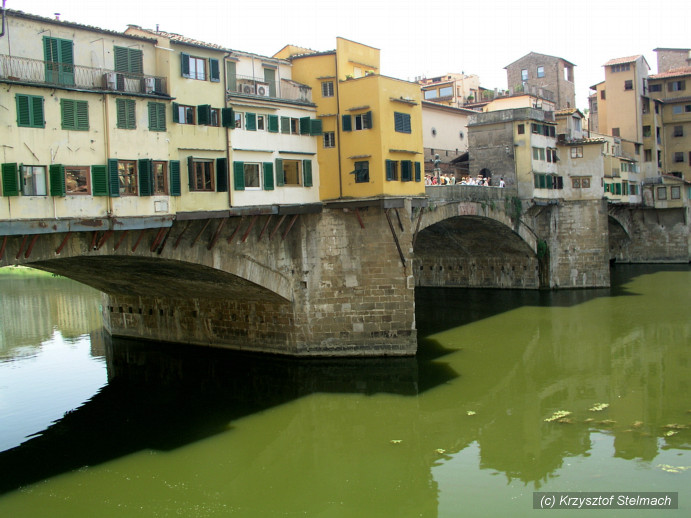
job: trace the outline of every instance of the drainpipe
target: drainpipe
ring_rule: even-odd
[[[341,163],[342,159],[341,154],[341,125],[340,102],[340,88],[339,83],[338,60],[338,52],[335,56],[335,79],[334,84],[337,104],[336,127],[337,139],[338,167],[339,189],[339,199],[343,197],[342,176],[342,168]]]
[[[110,180],[108,167],[110,156],[110,129],[109,116],[108,103],[110,96],[107,92],[103,96],[104,126],[105,148],[106,177],[108,180],[108,186],[110,190]],[[113,216],[112,198],[109,193],[107,197],[107,216]]]
[[[232,207],[231,191],[232,193],[231,177],[232,165],[230,159],[230,134],[232,127],[224,128],[226,139],[226,147],[225,151],[227,168],[228,196],[228,201],[229,207]],[[224,81],[223,79],[224,89],[223,95],[224,97],[224,107],[228,109],[228,83],[226,59],[231,57],[231,52],[228,52],[224,58],[223,65],[224,69],[223,73]]]

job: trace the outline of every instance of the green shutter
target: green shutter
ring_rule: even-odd
[[[416,182],[420,182],[421,180],[421,163],[419,162],[415,162],[415,180]]]
[[[309,135],[310,133],[310,128],[311,126],[310,121],[310,117],[303,117],[299,119],[299,123],[300,133],[302,135]]]
[[[116,99],[116,128],[127,129],[127,119],[125,103],[125,99]]]
[[[197,113],[198,117],[197,121],[199,125],[206,125],[210,124],[211,118],[211,105],[199,105],[197,108]]]
[[[269,116],[268,114],[268,131],[274,133],[278,133],[279,131],[279,116],[270,114]]]
[[[107,164],[108,173],[107,171],[109,192],[110,197],[119,197],[120,195],[119,179],[118,168],[118,159],[108,159]]]
[[[143,54],[142,50],[138,49],[129,49],[129,60],[130,72],[138,74],[143,74]]]
[[[2,181],[2,194],[5,196],[16,196],[19,194],[18,165],[17,163],[3,163],[1,167]]]
[[[44,101],[43,97],[35,96],[31,96],[30,102],[31,106],[31,121],[33,127],[45,127],[44,114]]]
[[[180,170],[180,162],[177,160],[171,160],[169,163],[170,185],[170,196],[181,196]]]
[[[188,185],[190,192],[195,190],[194,162],[193,156],[187,156],[188,174]]]
[[[242,191],[245,189],[244,170],[244,162],[233,162],[234,180],[234,190],[238,191]]]
[[[264,182],[264,187],[263,185],[264,190],[274,190],[274,182],[273,167],[273,163],[269,162],[263,162]]]
[[[93,165],[91,168],[92,186],[92,190],[93,196],[108,196],[108,188],[107,167],[104,165]]]
[[[290,132],[290,118],[288,117],[281,117],[280,120],[281,126],[280,130],[282,134],[289,134]]]
[[[153,176],[152,171],[153,167],[151,159],[139,159],[138,162],[139,190],[139,196],[151,196],[153,193]]]
[[[322,121],[318,119],[311,119],[310,122],[310,135],[316,136],[321,135],[323,134],[322,127]]]
[[[412,161],[404,160],[401,163],[401,181],[412,181]]]
[[[312,172],[312,161],[306,158],[303,162],[303,185],[306,187],[313,187]]]
[[[363,129],[372,129],[373,126],[372,121],[372,113],[373,112],[369,111],[363,114]]]
[[[393,171],[393,166],[394,162],[391,160],[386,160],[385,162],[386,176],[386,180],[391,182],[394,178]]]
[[[21,127],[31,127],[31,120],[30,97],[22,94],[16,94],[17,125]]]
[[[351,115],[347,114],[343,115],[342,116],[342,127],[343,131],[351,131],[352,129],[352,120]]]
[[[233,108],[221,108],[221,120],[222,126],[227,128],[231,128],[231,129],[235,127],[235,119],[234,112]]]
[[[276,186],[285,186],[285,175],[283,167],[283,160],[279,158],[275,159],[276,182]]]
[[[228,162],[226,158],[218,158],[216,161],[216,192],[228,192],[228,169],[227,164]]]
[[[51,164],[49,167],[50,189],[50,196],[65,196],[66,192],[64,166],[60,164]]]
[[[88,131],[89,127],[88,118],[88,101],[78,101],[70,99],[61,99],[61,105],[62,129],[71,130]]]
[[[209,58],[210,74],[210,82],[220,82],[220,73],[219,60],[214,58]]]
[[[179,111],[178,107],[179,107],[178,103],[173,102],[172,105],[172,121],[178,123],[179,123]]]
[[[181,75],[184,77],[190,77],[190,75],[189,54],[181,53]]]
[[[129,72],[129,56],[128,49],[124,47],[114,46],[114,67],[116,72]]]
[[[72,100],[66,99],[61,99],[61,123],[62,129],[74,129],[76,123],[75,119],[75,115],[74,104]]]
[[[246,115],[245,120],[245,129],[250,130],[256,130],[257,128],[257,114],[249,112],[244,115]]]
[[[166,131],[165,111],[165,104],[161,103],[153,102],[148,102],[149,131]],[[172,113],[177,115],[177,109]]]

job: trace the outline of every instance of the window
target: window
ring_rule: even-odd
[[[73,48],[73,42],[69,40],[44,36],[43,39],[45,70],[46,82],[67,85],[74,85]]]
[[[240,112],[234,112],[234,120],[235,122],[234,127],[239,129],[243,128],[244,113]]]
[[[396,132],[411,133],[411,118],[410,114],[402,113],[398,112],[394,112],[394,124]]]
[[[280,120],[280,132],[283,134],[290,134],[291,119],[288,117],[281,117]]]
[[[600,99],[602,100],[606,100],[606,92],[605,90],[601,90],[600,93]]]
[[[674,200],[677,199],[675,200],[681,199],[681,190],[680,186],[672,186],[670,189],[670,198]]]
[[[244,175],[244,187],[247,189],[261,189],[261,177],[260,172],[261,168],[261,164],[257,163],[244,163],[243,167]]]
[[[548,162],[555,163],[557,162],[557,150],[553,148],[547,148],[546,151],[546,157]]]
[[[137,186],[137,165],[135,161],[118,161],[117,166],[119,186],[119,196],[136,195],[138,191]]]
[[[438,98],[438,92],[435,88],[431,90],[424,90],[424,96],[425,100],[433,99]]]
[[[290,185],[297,186],[301,185],[302,169],[302,160],[282,160],[283,168],[283,180],[285,185]]]
[[[674,152],[674,161],[675,163],[679,163],[684,162],[684,153],[682,152]]]
[[[623,64],[615,65],[611,66],[611,71],[617,73],[615,72],[629,71],[630,69],[630,63],[627,63]]]
[[[650,149],[644,149],[644,161],[647,162],[651,162],[652,160],[652,150]]]
[[[219,109],[213,108],[209,105],[198,105],[197,108],[197,123],[200,125],[214,126],[217,127],[219,126]]]
[[[633,90],[633,81],[631,80],[625,80],[624,90]]]
[[[41,128],[45,127],[44,116],[44,101],[43,97],[30,95],[16,94],[17,124],[20,127],[28,127]]]
[[[148,107],[149,131],[166,131],[165,103],[149,102]]]
[[[391,160],[386,160],[385,164],[386,170],[386,181],[397,181],[399,177],[398,172],[398,162]]]
[[[46,185],[46,166],[29,166],[21,165],[22,182],[21,189],[24,196],[44,196],[47,194]]]
[[[656,189],[657,199],[660,200],[666,200],[667,198],[667,192],[666,187],[659,187]]]
[[[441,98],[442,97],[452,97],[453,95],[453,88],[452,86],[448,86],[446,87],[441,87],[439,93]]]
[[[354,167],[355,183],[369,183],[369,161],[359,161],[354,163],[355,169]]]
[[[206,80],[206,60],[202,58],[192,56],[182,53],[181,56],[181,64],[182,76],[185,77],[198,80]]]
[[[683,126],[679,125],[675,125],[677,126],[674,126],[673,135],[675,137],[683,137],[684,133],[683,130]]]
[[[617,137],[621,136],[620,135],[620,129],[617,127],[613,128],[612,129],[612,136]]]
[[[538,78],[542,78],[546,76],[545,75],[544,66],[538,66],[537,69],[537,76]]]
[[[591,181],[591,177],[572,177],[572,187],[575,189],[585,189],[590,188]]]
[[[681,91],[685,90],[685,80],[681,80],[679,81],[675,81],[668,83],[668,91],[671,92],[677,91]]]
[[[259,130],[265,130],[265,115],[257,115],[256,124],[256,129]]]
[[[517,129],[517,133],[520,134],[525,134],[525,125],[523,124],[518,124]]]
[[[79,194],[90,194],[91,191],[90,186],[90,172],[89,167],[73,166],[64,166],[65,180],[65,193],[74,195]]]
[[[195,125],[195,107],[173,103],[173,121],[182,124],[188,124]]]
[[[649,125],[644,125],[642,129],[643,131],[643,137],[651,137],[652,133],[651,132],[651,126]]]
[[[135,105],[135,101],[131,99],[122,99],[118,98],[116,101],[116,127],[122,129],[136,129]]]
[[[61,113],[62,129],[68,130],[89,131],[88,112],[88,102],[69,99],[61,99]]]
[[[691,105],[685,105],[685,112],[687,113],[691,112]]]
[[[570,154],[571,158],[582,158],[583,156],[583,148],[579,146],[580,147],[571,147]]]
[[[521,72],[521,80],[523,81],[527,81],[528,79],[528,70],[526,69],[522,69]]]
[[[326,148],[334,148],[335,146],[335,132],[324,132],[323,137],[323,147]]]
[[[354,130],[372,129],[372,115],[371,111],[363,113],[354,116]],[[350,131],[350,127],[347,130],[345,127],[345,119],[348,118],[348,126],[350,126],[350,119],[350,115],[344,115],[344,131]]]
[[[138,49],[114,46],[114,53],[115,71],[120,72],[126,72],[138,74],[143,74],[143,55],[142,51]]]
[[[210,159],[197,159],[190,156],[188,160],[189,187],[191,192],[208,191],[214,191],[214,162]]]
[[[334,85],[333,81],[325,81],[321,83],[322,91],[322,97],[333,97],[334,95]]]
[[[549,174],[539,173],[534,173],[534,187],[540,189],[563,189],[563,177]]]
[[[662,90],[662,84],[649,84],[649,91],[652,92],[661,92]]]
[[[533,157],[534,160],[539,160],[544,161],[546,158],[545,152],[545,148],[532,147]]]
[[[152,177],[153,179],[153,194],[168,194],[167,178],[168,164],[164,161],[154,161],[152,165],[153,165]]]
[[[679,115],[683,113],[683,107],[680,105],[675,105],[677,106],[673,106],[672,110],[674,115]]]

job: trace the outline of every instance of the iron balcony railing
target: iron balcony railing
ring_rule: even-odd
[[[117,72],[112,70],[24,58],[0,54],[0,81],[7,81],[29,83],[40,85],[60,86],[77,89],[158,95],[168,95],[167,80],[163,77],[159,77],[133,73]]]
[[[237,95],[288,100],[312,104],[312,91],[310,87],[291,80],[283,79],[276,81],[267,81],[261,78],[249,76],[236,75],[229,77],[227,93],[229,97]]]

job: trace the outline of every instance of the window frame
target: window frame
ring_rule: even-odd
[[[119,191],[119,196],[137,196],[139,192],[138,179],[138,167],[137,160],[117,160],[118,181]],[[123,171],[127,166],[132,166],[133,171],[131,172]],[[123,179],[129,177],[129,184]]]
[[[65,195],[74,195],[78,196],[91,195],[91,171],[89,166],[74,166],[64,165],[65,185]],[[78,172],[81,177],[85,180],[85,184],[83,186],[83,190],[70,189],[68,186],[68,179],[72,176],[68,173],[73,172]],[[77,181],[77,188],[79,188],[79,184]]]
[[[148,102],[148,120],[149,122],[148,127],[149,131],[163,132],[167,131],[166,124],[166,107],[165,103],[155,102]]]
[[[323,81],[321,84],[322,97],[334,97],[335,93],[334,86],[334,82],[331,80],[327,81]]]
[[[354,161],[354,169],[353,173],[355,177],[355,183],[369,183],[369,161]]]
[[[536,77],[539,78],[544,78],[545,76],[545,67],[543,66],[537,66],[536,71]]]
[[[243,162],[243,166],[244,188],[246,190],[258,191],[262,190],[263,186],[262,182],[263,170],[263,164],[259,162]],[[248,178],[250,177],[250,173],[254,175],[251,171],[248,174],[248,166],[252,169],[256,166],[256,177],[258,185],[248,185]]]
[[[322,145],[323,143],[323,148],[328,149],[335,148],[335,131],[329,131],[323,133],[323,138]]]
[[[63,130],[74,131],[89,131],[89,116],[88,101],[84,100],[61,98],[60,100],[61,116],[61,127]]]
[[[411,119],[411,115],[407,113],[399,112],[394,112],[394,128],[395,132],[410,134],[412,133]]]
[[[152,195],[167,195],[169,192],[169,177],[168,171],[169,167],[167,161],[152,161],[151,172],[152,182],[153,186],[152,191]],[[158,175],[162,175],[162,179],[163,187],[160,186],[161,180]],[[156,170],[161,167],[163,168],[160,172]]]
[[[136,129],[136,101],[133,99],[118,98],[115,99],[116,109],[116,127],[119,129],[128,129],[126,130]]]
[[[188,157],[188,175],[189,183],[188,185],[190,192],[215,192],[215,163],[214,159],[192,157]]]
[[[22,164],[19,168],[21,187],[20,191],[23,196],[48,196],[48,169],[46,166],[38,165],[30,165]],[[43,193],[38,193],[36,188],[40,183],[36,181],[37,177],[33,169],[41,169],[43,173],[43,178],[42,187]],[[26,187],[27,183],[26,181],[29,177],[32,179],[33,193],[28,193]],[[31,175],[27,175],[25,171],[30,168]]]
[[[174,103],[174,111],[177,112],[177,116],[175,117],[175,121],[179,124],[192,125],[196,125],[196,107],[191,105],[186,105],[182,104]],[[188,122],[189,118],[191,118],[191,122]],[[183,116],[184,120],[182,120],[181,115]]]
[[[17,127],[41,128],[45,128],[45,113],[44,100],[43,96],[39,96],[26,94],[17,93],[15,96],[17,115]],[[25,111],[25,117],[22,117],[22,111]],[[36,121],[40,117],[40,122]],[[40,99],[40,103],[36,102]]]

